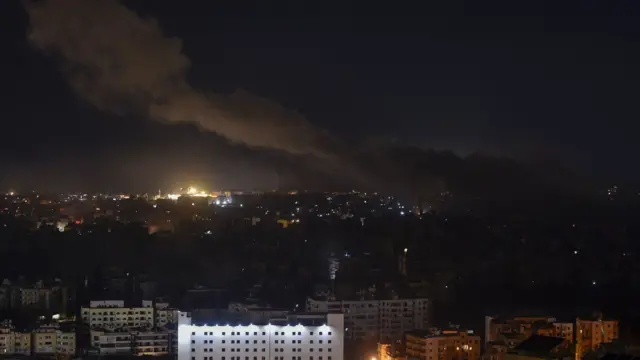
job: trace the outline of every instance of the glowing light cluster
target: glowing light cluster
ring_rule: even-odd
[[[185,192],[181,193],[171,193],[164,196],[168,199],[173,200],[179,200],[177,199],[184,195],[194,197],[208,197],[212,196],[212,195],[196,188],[196,187],[191,186],[187,188]]]
[[[207,197],[211,195],[207,193],[192,186],[188,188],[186,194],[190,196],[201,197]]]

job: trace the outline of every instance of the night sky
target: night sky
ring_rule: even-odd
[[[123,2],[142,16],[156,18],[165,35],[183,39],[183,53],[192,61],[187,79],[194,88],[220,93],[241,89],[273,100],[302,114],[313,124],[351,142],[378,141],[440,149],[450,149],[462,157],[476,151],[519,158],[540,154],[556,157],[579,170],[620,181],[640,181],[640,172],[632,161],[639,152],[638,95],[640,52],[640,3],[632,1],[479,1],[405,2],[205,1],[140,0]],[[122,116],[100,111],[80,98],[71,90],[57,58],[34,48],[27,40],[28,16],[18,1],[0,2],[0,43],[3,47],[0,70],[0,117],[2,121],[2,187],[18,182],[32,186],[58,188],[87,187],[140,188],[193,180],[237,187],[274,184],[273,172],[251,150],[197,130],[194,126],[159,124],[139,114]]]

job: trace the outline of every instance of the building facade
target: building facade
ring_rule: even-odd
[[[619,338],[619,324],[617,320],[604,320],[600,317],[595,319],[588,320],[577,318],[576,321],[576,359],[580,359],[588,352],[597,349],[602,343],[611,343]]]
[[[154,307],[155,311],[155,321],[154,323],[155,327],[164,328],[171,324],[177,324],[179,311],[177,309],[171,308],[168,303],[156,303]],[[143,305],[147,303],[143,302]]]
[[[310,312],[340,312],[344,313],[345,333],[345,339],[351,340],[382,339],[396,340],[401,338],[403,333],[409,331],[417,329],[426,329],[428,325],[428,310],[429,300],[424,298],[412,299],[378,300],[338,301],[326,300],[316,300],[309,298],[306,305],[306,310]]]
[[[75,355],[76,351],[76,337],[75,332],[66,332],[54,327],[44,327],[37,329],[30,333],[17,332],[10,326],[5,326],[0,329],[0,354],[13,355],[21,355],[28,356],[32,355],[43,356],[56,356],[71,357]]]
[[[317,360],[343,360],[344,318],[342,314],[298,314],[279,319],[272,319],[268,324],[219,325],[192,325],[190,314],[181,312],[179,316],[178,335],[178,360]]]
[[[91,330],[91,345],[93,350],[98,354],[102,356],[115,355],[136,355],[140,356],[145,355],[154,356],[165,355],[175,352],[175,347],[174,342],[176,335],[176,331],[170,331],[166,330],[158,331],[115,331]]]
[[[485,360],[504,360],[506,353],[520,345],[524,341],[535,335],[550,337],[563,338],[569,343],[574,343],[574,326],[573,322],[567,322],[559,321],[555,318],[550,316],[531,316],[509,317],[497,317],[485,316],[485,352],[483,356]]]
[[[405,334],[406,355],[410,358],[414,358],[424,360],[480,360],[480,336],[475,336],[472,332],[464,330],[448,330],[432,332],[432,331],[415,330]]]
[[[98,329],[102,330],[113,331],[118,329],[166,327],[171,324],[176,324],[177,320],[178,310],[171,308],[168,303],[157,303],[155,304],[151,301],[142,301],[141,307],[124,307],[124,300],[108,300],[106,301],[91,301],[89,307],[82,307],[81,312],[82,319],[84,323],[88,324],[91,329]]]

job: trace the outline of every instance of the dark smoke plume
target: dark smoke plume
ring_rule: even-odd
[[[37,2],[27,2],[26,8],[30,18],[29,40],[40,49],[58,54],[65,60],[65,69],[74,88],[80,96],[101,109],[115,111],[130,103],[142,104],[150,117],[158,121],[194,123],[204,130],[214,132],[232,141],[252,147],[278,149],[294,154],[308,154],[331,160],[336,157],[328,149],[333,148],[331,137],[325,132],[314,127],[300,115],[267,100],[240,91],[229,96],[202,92],[193,88],[185,79],[191,62],[182,52],[181,39],[165,37],[154,19],[144,19],[115,0],[47,0]]]

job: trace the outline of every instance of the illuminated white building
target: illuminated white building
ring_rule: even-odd
[[[270,323],[258,325],[192,325],[190,314],[181,311],[179,315],[178,338],[178,360],[317,360],[343,360],[344,323],[342,314],[298,314],[279,319],[271,319]]]
[[[312,312],[340,312],[344,314],[345,334],[345,339],[351,340],[382,339],[401,339],[403,332],[419,329],[428,329],[428,308],[429,300],[425,298],[409,299],[340,301],[336,300],[316,300],[309,298],[306,305],[306,310]]]

